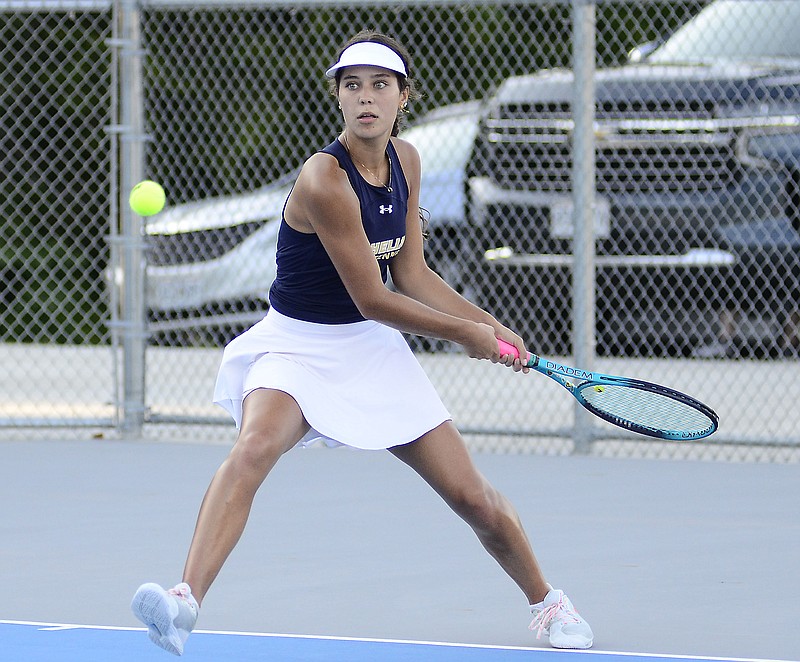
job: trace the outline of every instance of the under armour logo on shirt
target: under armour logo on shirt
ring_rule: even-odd
[[[393,211],[393,205],[387,205],[389,206],[380,205],[379,209],[379,213],[381,214],[385,214],[386,213],[391,214]]]

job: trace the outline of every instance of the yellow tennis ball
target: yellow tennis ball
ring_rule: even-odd
[[[162,210],[165,204],[166,199],[164,190],[161,185],[153,181],[145,180],[135,185],[130,193],[129,202],[131,209],[137,214],[144,216],[150,216],[156,214]]]

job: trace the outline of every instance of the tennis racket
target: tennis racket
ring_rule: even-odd
[[[600,418],[624,429],[660,439],[677,440],[697,440],[710,436],[718,429],[718,416],[711,408],[690,396],[664,386],[640,380],[588,371],[563,365],[555,361],[529,353],[526,366],[546,375],[561,385],[574,396],[583,407]],[[510,354],[517,358],[520,352],[512,345],[498,338],[501,355]]]

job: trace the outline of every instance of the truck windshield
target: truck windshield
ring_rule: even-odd
[[[800,0],[718,0],[707,7],[673,34],[666,42],[648,57],[649,63],[696,63],[734,59],[739,61],[775,60],[800,58]]]

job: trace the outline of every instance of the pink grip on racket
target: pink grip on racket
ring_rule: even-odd
[[[519,358],[519,352],[516,347],[509,343],[503,340],[498,338],[497,340],[499,349],[501,355],[510,354],[514,356],[515,358]],[[530,355],[527,358],[528,361],[530,359]]]
[[[497,340],[499,348],[500,355],[510,354],[514,356],[515,358],[519,358],[519,352],[516,347],[509,343],[503,340],[498,338]]]

